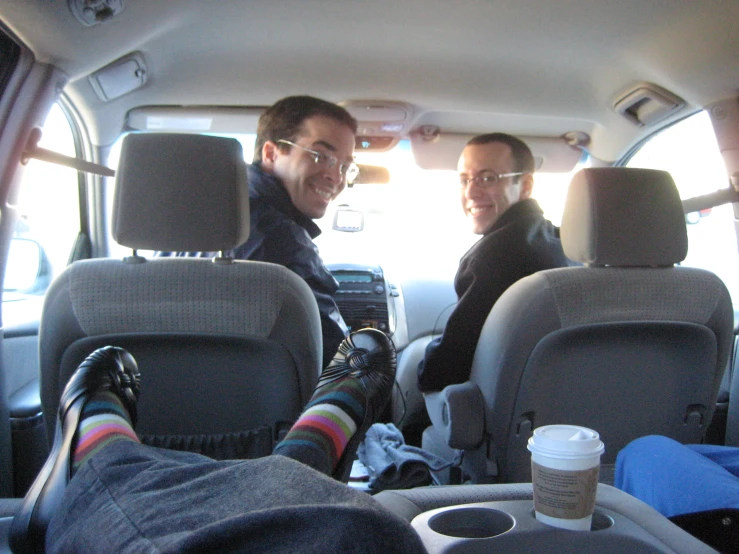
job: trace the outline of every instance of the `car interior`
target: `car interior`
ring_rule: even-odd
[[[246,165],[251,162],[259,115],[280,98],[303,93],[340,104],[359,121],[354,155],[360,171],[318,221],[317,249],[339,285],[335,301],[350,330],[373,327],[390,335],[398,354],[396,385],[382,421],[401,430],[406,443],[454,462],[421,487],[375,493],[359,482],[352,483],[414,526],[430,552],[496,551],[713,552],[739,524],[739,512],[714,513],[709,523],[667,518],[613,486],[613,461],[632,438],[659,433],[681,442],[739,446],[739,379],[735,379],[739,314],[739,42],[735,31],[739,2],[573,0],[565,4],[534,0],[512,4],[501,0],[332,2],[326,0],[145,2],[141,0],[0,1],[0,273],[4,275],[0,367],[0,552],[10,552],[8,533],[14,513],[45,461],[54,437],[60,394],[78,364],[97,347],[112,344],[132,351],[147,381],[139,403],[138,435],[148,444],[229,459],[265,457],[303,409],[322,371],[319,311],[308,283],[283,266],[228,258],[222,253],[244,242],[249,233]],[[538,272],[513,284],[492,308],[478,340],[470,380],[426,395],[417,388],[417,368],[430,341],[441,335],[458,299],[453,281],[461,257],[477,240],[459,204],[457,161],[468,139],[489,132],[506,132],[524,140],[536,158],[533,196],[561,232],[563,248],[573,267]],[[529,440],[535,427],[555,423],[582,425],[598,431],[605,445],[592,532],[575,534],[547,527],[533,517]],[[219,252],[214,258],[156,257],[157,252]]]

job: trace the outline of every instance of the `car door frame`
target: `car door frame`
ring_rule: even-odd
[[[9,71],[0,91],[0,159],[6,162],[0,166],[0,275],[4,276],[10,244],[18,215],[16,201],[23,171],[24,154],[31,131],[37,127],[41,127],[49,110],[66,83],[67,78],[58,68],[38,61],[30,50],[8,29],[0,23],[0,33],[19,47],[13,69]],[[5,387],[5,371],[2,360],[2,333],[0,333],[0,497],[13,497],[13,463],[7,391]]]

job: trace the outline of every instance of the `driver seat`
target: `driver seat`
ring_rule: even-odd
[[[136,249],[159,251],[225,251],[244,243],[250,231],[248,190],[242,148],[236,139],[202,135],[154,133],[129,135],[124,139],[116,179],[112,226],[115,241],[133,249],[133,255],[120,259],[93,259],[72,263],[53,283],[47,293],[40,326],[41,397],[48,438],[52,439],[60,395],[72,373],[86,356],[101,346],[112,345],[127,349],[138,362],[142,383],[137,430],[142,442],[160,447],[197,452],[219,460],[267,456],[308,402],[321,371],[322,344],[320,320],[314,296],[306,282],[284,266],[229,258],[141,257]]]

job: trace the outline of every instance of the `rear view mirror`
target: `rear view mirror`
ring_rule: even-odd
[[[50,284],[52,272],[49,260],[42,246],[35,240],[24,238],[14,237],[11,241],[4,281],[4,291],[10,291],[28,294],[42,294]]]

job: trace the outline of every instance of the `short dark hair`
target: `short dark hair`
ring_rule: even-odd
[[[356,121],[347,110],[336,104],[317,98],[305,95],[286,97],[278,101],[267,109],[259,118],[253,161],[257,162],[261,161],[262,146],[268,141],[288,140],[293,141],[300,135],[304,121],[309,118],[316,116],[324,116],[335,120],[347,126],[356,135],[358,125]]]
[[[490,143],[499,142],[507,145],[511,148],[514,165],[513,171],[518,172],[533,173],[535,170],[535,161],[532,153],[528,146],[521,140],[514,136],[504,133],[499,132],[480,135],[475,137],[468,141],[467,146],[474,145],[482,145]]]

